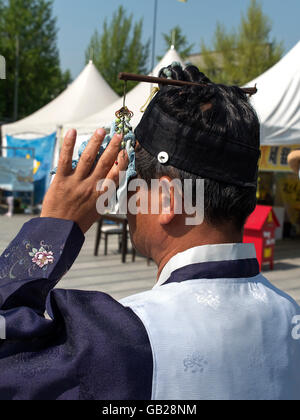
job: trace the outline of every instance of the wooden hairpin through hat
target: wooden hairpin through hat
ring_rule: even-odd
[[[135,74],[123,72],[119,74],[119,79],[125,81],[129,81],[144,82],[148,83],[165,85],[178,86],[183,86],[187,85],[194,86],[207,86],[207,84],[203,83],[190,82],[186,81],[176,80],[166,78],[162,78],[142,75]],[[255,87],[243,88],[241,88],[245,93],[251,96],[256,94],[258,90],[257,91],[256,85]]]
[[[125,103],[126,99],[127,87],[127,81],[145,82],[155,84],[175,86],[208,86],[204,83],[191,82],[179,80],[175,80],[168,78],[162,78],[143,75],[121,72],[118,77],[125,82],[124,87],[123,106],[120,110],[116,112],[116,118],[115,122],[117,134],[118,133],[125,135],[132,131],[132,128],[130,124],[133,114],[127,107]],[[257,90],[256,85],[255,87],[241,88],[242,91],[251,96],[256,94]],[[124,150],[126,146],[126,142],[123,140],[121,147]],[[152,92],[147,102],[152,98],[153,94]]]

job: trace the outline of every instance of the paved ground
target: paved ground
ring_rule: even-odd
[[[116,239],[112,238],[109,239],[109,256],[103,257],[103,243],[100,249],[99,257],[95,258],[93,255],[93,250],[95,234],[95,227],[87,234],[85,243],[81,252],[77,260],[69,272],[59,284],[59,288],[66,288],[88,290],[97,290],[108,293],[117,299],[136,293],[147,290],[153,286],[156,278],[156,269],[153,262],[148,268],[145,258],[137,257],[136,262],[132,264],[130,255],[126,264],[122,264],[120,255],[116,252],[117,246]],[[277,242],[275,257],[275,264],[274,271],[264,270],[265,276],[275,285],[289,294],[300,303],[300,239],[293,240],[285,240]],[[7,245],[18,232],[24,222],[31,218],[24,216],[16,216],[11,219],[4,216],[0,216],[0,255]]]

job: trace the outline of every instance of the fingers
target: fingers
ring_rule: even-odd
[[[109,181],[113,181],[116,187],[118,187],[120,182],[123,178],[120,179],[120,173],[123,172],[122,176],[125,176],[126,172],[129,162],[128,156],[126,151],[120,151],[116,162],[109,172],[104,181],[102,185],[102,191],[105,190],[106,186],[109,187]]]
[[[96,158],[101,146],[107,132],[103,129],[98,129],[94,134],[83,153],[79,161],[78,165],[76,169],[76,176],[82,179],[86,178],[90,173],[94,165]]]
[[[115,134],[100,159],[95,168],[93,173],[93,177],[98,181],[105,178],[112,168],[116,161],[120,150],[120,146],[122,139],[122,135]],[[127,154],[125,151],[124,153],[126,156]]]
[[[67,133],[64,139],[64,140],[60,154],[57,172],[57,175],[67,176],[71,174],[72,172],[72,161],[74,148],[76,141],[77,134],[76,130],[72,129],[70,129]]]

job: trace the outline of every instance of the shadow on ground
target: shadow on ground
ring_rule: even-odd
[[[273,272],[275,270],[286,270],[299,269],[300,267],[300,266],[295,264],[284,262],[275,262],[274,266],[274,270],[271,270],[271,269],[267,267],[269,266],[263,267],[263,273],[269,273]]]

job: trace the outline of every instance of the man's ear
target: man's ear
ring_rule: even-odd
[[[177,199],[176,188],[179,188],[174,184],[174,180],[167,176],[164,176],[159,179],[160,186],[159,191],[159,201],[160,205],[159,214],[159,222],[162,226],[168,224],[174,219],[175,215],[176,199]]]

